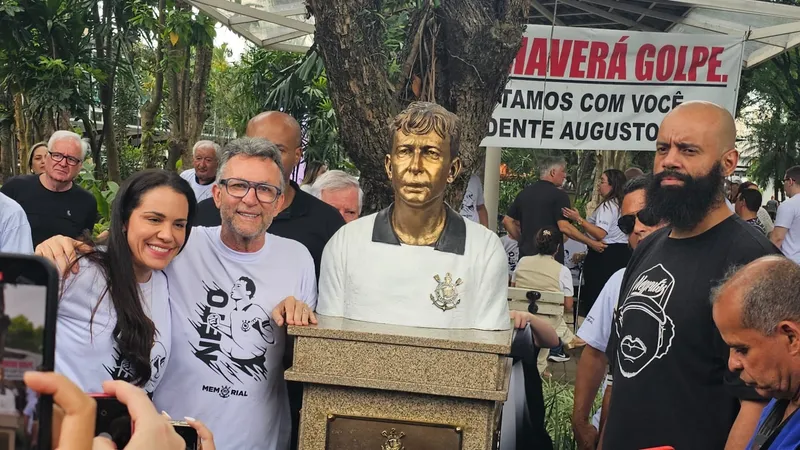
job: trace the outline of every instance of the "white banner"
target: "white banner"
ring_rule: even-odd
[[[721,105],[734,114],[744,47],[742,38],[720,35],[653,33],[528,25],[520,50],[511,67],[511,76],[491,120],[488,134],[481,145],[494,147],[621,150],[654,150],[659,125],[666,114],[679,104],[691,100],[705,100]]]

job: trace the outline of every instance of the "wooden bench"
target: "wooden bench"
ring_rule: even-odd
[[[563,292],[535,291],[541,293],[541,298],[536,301],[538,308],[537,315],[548,315],[553,316],[562,315],[564,311],[564,296]],[[527,292],[536,290],[525,288],[509,287],[508,291],[509,309],[519,311],[528,311],[529,302],[527,298]]]

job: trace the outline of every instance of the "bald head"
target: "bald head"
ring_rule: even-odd
[[[285,113],[278,111],[267,111],[259,114],[250,119],[247,125],[246,132],[247,137],[263,138],[268,139],[265,135],[270,134],[268,130],[283,129],[291,134],[294,139],[293,147],[299,147],[301,143],[301,129],[299,123],[291,116]]]
[[[299,123],[291,115],[278,111],[269,111],[258,114],[247,123],[246,133],[247,137],[266,139],[274,144],[280,149],[284,172],[284,177],[287,182],[295,168],[302,158],[301,135],[301,129]]]
[[[800,266],[783,256],[764,256],[731,273],[727,280],[712,293],[712,302],[716,308],[741,308],[741,321],[744,328],[757,330],[765,335],[771,335],[781,321],[788,320],[800,323],[800,299],[797,294],[800,290]]]
[[[663,122],[665,123],[669,120],[679,120],[687,123],[701,125],[706,128],[707,132],[713,133],[718,143],[718,151],[722,153],[735,148],[736,128],[734,119],[728,110],[720,106],[710,102],[704,101],[689,101],[680,105],[667,114]]]

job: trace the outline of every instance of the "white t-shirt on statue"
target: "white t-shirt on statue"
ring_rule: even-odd
[[[485,227],[463,218],[448,207],[445,228],[435,246],[414,246],[401,244],[391,225],[391,207],[352,222],[339,229],[325,247],[322,258],[318,309],[319,314],[369,322],[432,328],[450,328],[494,330],[510,329],[510,323],[507,296],[508,260],[499,238]]]
[[[173,343],[170,368],[153,397],[156,407],[175,417],[193,417],[205,422],[214,435],[217,448],[221,450],[283,450],[288,447],[291,425],[288,400],[282,362],[286,337],[285,328],[274,326],[271,317],[272,310],[286,297],[293,296],[312,307],[316,306],[316,283],[314,262],[307,249],[298,242],[268,234],[263,248],[254,253],[239,253],[225,246],[220,237],[220,227],[195,227],[186,246],[167,269],[172,299]]]
[[[190,185],[196,196],[196,200],[198,203],[201,201],[212,197],[212,187],[214,184],[214,182],[204,185],[197,182],[196,174],[195,169],[192,168],[184,171],[180,174],[181,178],[185,179]]]
[[[105,292],[107,284],[100,267],[85,258],[80,261],[80,272],[69,276],[64,282],[64,290],[59,302],[56,331],[55,371],[63,374],[78,385],[83,391],[91,393],[103,393],[102,382],[109,380],[122,380],[129,381],[132,377],[132,367],[119,353],[113,337],[113,331],[116,325],[116,313],[109,294]],[[154,322],[157,332],[151,354],[151,377],[143,388],[152,393],[161,381],[170,357],[171,341],[171,327],[170,306],[167,279],[162,271],[154,271],[149,282],[139,284],[145,313]]]

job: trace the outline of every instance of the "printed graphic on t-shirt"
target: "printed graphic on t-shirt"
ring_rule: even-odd
[[[619,309],[619,322],[616,328],[619,345],[617,349],[617,359],[621,374],[627,378],[633,378],[655,360],[666,355],[670,349],[675,333],[674,324],[671,318],[667,316],[665,310],[675,284],[675,278],[662,265],[658,264],[640,274],[634,281],[630,290]]]
[[[197,303],[195,320],[189,319],[198,334],[198,339],[190,341],[195,356],[230,383],[243,383],[243,378],[250,377],[258,381],[267,379],[266,354],[268,346],[275,343],[274,332],[269,314],[260,306],[253,302],[257,291],[254,281],[243,275],[234,284],[229,293],[219,287],[216,283],[212,283],[213,288],[203,281],[207,295],[204,303]],[[229,387],[204,386],[204,390],[213,390],[225,398],[234,391],[246,396],[245,392],[233,390]]]
[[[144,390],[151,393],[154,389],[161,377],[167,360],[167,352],[165,346],[159,341],[155,341],[151,353],[151,374],[150,378],[144,386]],[[129,382],[135,378],[136,374],[129,360],[124,358],[115,346],[114,351],[114,362],[113,366],[102,365],[107,373],[115,380],[120,380]]]
[[[465,193],[464,198],[462,202],[462,206],[461,215],[463,216],[467,216],[471,217],[475,212],[475,193],[468,189]]]

